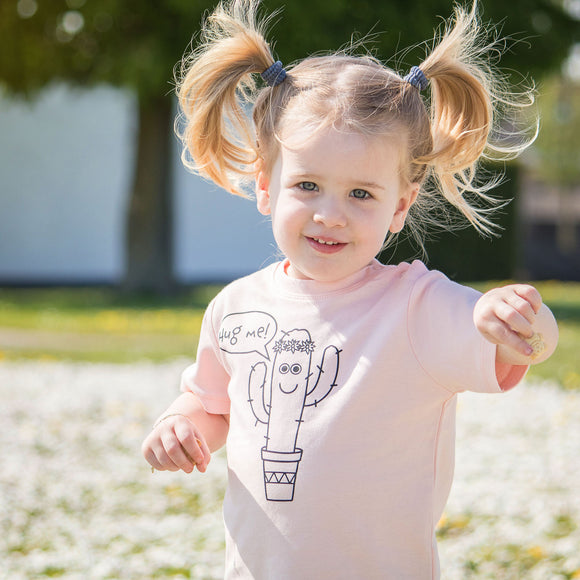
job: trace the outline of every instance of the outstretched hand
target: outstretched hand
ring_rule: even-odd
[[[474,309],[474,322],[480,333],[489,341],[497,345],[496,362],[517,365],[536,364],[545,360],[554,352],[558,341],[558,326],[551,311],[543,303],[539,293],[533,286],[522,284],[515,284],[491,290],[480,297]]]
[[[506,346],[525,356],[533,355],[533,348],[523,339],[532,337],[534,333],[533,324],[542,305],[542,298],[538,291],[530,285],[516,284],[490,290],[481,296],[474,309],[474,322],[480,333],[489,341],[495,344]]]

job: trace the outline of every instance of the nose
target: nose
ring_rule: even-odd
[[[328,194],[319,197],[317,201],[318,202],[314,210],[313,221],[326,227],[342,227],[346,226],[347,220],[347,216],[346,209],[343,205],[342,201],[332,194]]]

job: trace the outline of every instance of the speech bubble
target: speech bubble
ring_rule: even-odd
[[[273,339],[277,331],[277,324],[275,319],[267,313],[259,311],[249,311],[247,312],[229,314],[223,318],[218,337],[220,349],[231,354],[246,354],[255,352],[266,359],[271,360],[266,347]]]

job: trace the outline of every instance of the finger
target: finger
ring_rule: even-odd
[[[153,469],[162,470],[167,470],[166,464],[169,461],[161,444],[158,438],[152,433],[145,440],[142,445],[142,452],[145,459],[152,467]]]
[[[490,324],[483,336],[489,341],[495,344],[508,346],[515,349],[523,354],[528,355],[528,345],[520,334],[512,329],[508,324],[503,322],[499,319],[496,319],[495,323]]]
[[[521,334],[516,333],[505,324],[502,328],[495,332],[495,336],[493,342],[511,348],[525,356],[530,356],[533,352],[533,350],[529,343],[524,340]]]
[[[505,300],[507,304],[515,310],[522,316],[526,319],[529,324],[533,324],[536,316],[536,312],[533,305],[527,300],[516,293],[512,293]]]
[[[154,470],[158,470],[160,471],[165,469],[161,463],[158,460],[156,456],[152,450],[151,449],[148,453],[144,454],[146,460],[151,466],[153,471]]]
[[[193,430],[189,429],[181,429],[180,427],[176,427],[176,434],[182,446],[183,450],[200,471],[204,472],[206,469],[211,457],[208,446],[201,435],[197,436]]]
[[[542,304],[542,300],[541,295],[533,286],[525,284],[518,284],[513,286],[515,293],[524,300],[532,307],[534,314],[537,314]]]
[[[205,440],[205,438],[201,437],[201,438],[197,440],[203,453],[205,460],[205,465],[206,467],[211,459],[211,452],[207,443]]]
[[[195,467],[195,463],[189,458],[188,458],[177,437],[173,430],[162,432],[161,439],[163,449],[168,459],[168,469],[172,471],[180,469],[187,473],[191,473]],[[175,469],[170,468],[172,463]]]
[[[535,315],[530,304],[520,298],[509,298],[510,302],[505,302],[497,307],[497,316],[502,323],[506,325],[509,330],[517,333],[525,337],[531,337],[533,333],[532,325]],[[516,302],[519,309],[512,303]]]
[[[180,470],[180,466],[174,461],[162,444],[158,448],[154,449],[155,455],[158,462],[161,466],[161,470],[165,470],[174,472]]]
[[[205,471],[207,462],[201,447],[201,441],[196,436],[194,431],[189,426],[177,425],[175,429],[175,433],[178,440],[185,455],[192,465],[197,467],[201,471]]]
[[[152,450],[153,456],[148,460],[152,467],[153,468],[159,471],[178,471],[179,467],[176,465],[174,463],[161,446],[160,448]]]

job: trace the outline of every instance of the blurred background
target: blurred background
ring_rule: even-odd
[[[195,491],[186,477],[159,474],[152,481],[138,451],[143,434],[176,392],[181,369],[193,360],[204,308],[223,284],[278,259],[269,224],[250,201],[228,195],[183,169],[173,128],[176,114],[173,73],[213,0],[0,0],[0,409],[5,455],[0,477],[1,578],[65,577],[76,578],[220,578],[223,544],[219,511],[225,478],[217,471]],[[472,475],[459,473],[460,494],[440,525],[439,538],[446,542],[452,578],[580,578],[580,506],[578,502],[580,423],[574,409],[580,408],[580,0],[480,0],[481,20],[495,24],[510,43],[501,64],[514,86],[532,79],[537,86],[541,129],[535,145],[515,162],[487,167],[507,176],[494,195],[510,202],[499,215],[502,237],[485,240],[469,229],[433,235],[426,244],[429,266],[483,290],[505,280],[534,281],[559,321],[560,344],[553,358],[528,373],[531,386],[504,414],[529,405],[530,424],[491,410],[498,423],[491,432],[517,425],[504,436],[514,444],[504,463],[472,462]],[[453,12],[451,0],[263,0],[264,12],[281,9],[271,31],[276,56],[286,64],[315,52],[337,49],[370,34],[365,46],[401,74],[420,62],[436,27]],[[502,469],[510,476],[514,453],[527,465],[520,475],[531,496],[522,495],[505,531],[494,525],[506,513],[504,488],[497,491],[497,506],[490,508],[489,497]],[[496,452],[496,442],[484,440],[486,425],[464,427],[468,463],[475,445]],[[384,261],[410,260],[419,252],[403,240],[381,257]],[[488,417],[476,407],[474,422]]]
[[[197,0],[164,0],[159,2],[66,0],[4,0],[0,6],[0,284],[7,286],[108,284],[130,290],[170,291],[178,285],[228,281],[265,265],[276,252],[269,226],[248,201],[233,198],[181,169],[179,144],[173,134],[175,114],[173,70],[188,47],[204,13],[214,2]],[[511,42],[501,64],[515,84],[532,77],[538,86],[542,128],[536,146],[523,159],[505,168],[507,179],[496,195],[512,200],[499,221],[505,229],[500,239],[486,240],[467,230],[458,234],[435,237],[427,247],[431,266],[461,280],[510,278],[578,280],[580,276],[579,224],[580,214],[580,0],[485,0],[479,3],[483,22],[494,22]],[[282,8],[272,32],[277,55],[286,63],[317,51],[341,48],[352,38],[373,34],[369,49],[402,74],[420,61],[436,27],[453,12],[449,0],[377,1],[313,0],[268,0],[263,3],[265,12]],[[415,250],[402,244],[393,260],[413,258]]]

